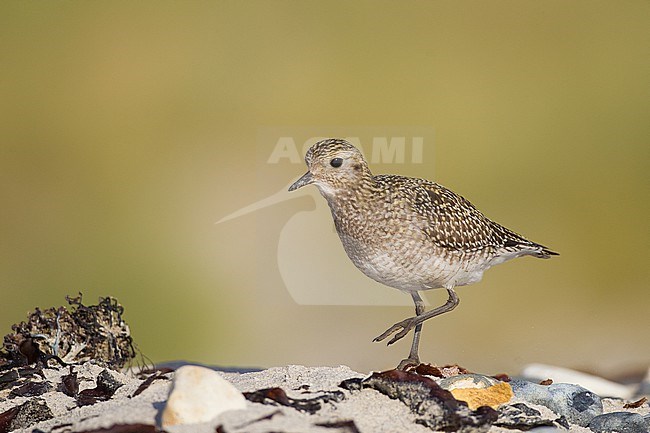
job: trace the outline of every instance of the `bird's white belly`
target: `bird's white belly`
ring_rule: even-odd
[[[419,254],[415,255],[412,249],[407,252],[397,244],[393,249],[387,250],[377,249],[356,240],[346,239],[343,244],[347,254],[354,264],[359,269],[367,276],[381,283],[400,290],[409,292],[440,288],[446,288],[471,284],[481,280],[484,270],[491,266],[489,262],[483,259],[479,253],[469,257],[467,253],[460,253],[445,251],[432,246],[427,248],[418,248]]]

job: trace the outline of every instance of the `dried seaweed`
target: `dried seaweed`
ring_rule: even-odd
[[[302,412],[313,414],[320,410],[323,403],[327,403],[332,401],[337,402],[344,400],[344,394],[339,391],[334,391],[328,392],[316,397],[307,399],[295,399],[288,397],[285,391],[277,387],[262,389],[252,392],[247,392],[243,393],[245,398],[252,402],[266,404],[271,404],[276,403],[284,406],[291,407]]]
[[[13,333],[5,335],[0,353],[0,369],[36,364],[47,364],[51,359],[61,364],[80,363],[91,360],[102,363],[113,369],[120,369],[135,358],[135,351],[129,328],[122,316],[125,309],[112,297],[100,298],[97,305],[86,306],[82,302],[82,295],[75,297],[65,297],[71,309],[62,306],[43,310],[37,307],[29,316],[26,321],[12,326]]]
[[[133,394],[132,393],[131,397],[135,397],[141,393],[145,390],[156,380],[160,379],[164,379],[168,380],[169,378],[164,375],[174,370],[168,370],[170,371],[157,370],[153,374],[143,381]]]
[[[85,389],[77,394],[77,403],[81,406],[91,405],[101,401],[109,400],[112,397],[116,390],[120,388],[123,384],[114,379],[108,371],[109,370],[103,370],[98,376],[96,382],[96,387],[91,389]]]

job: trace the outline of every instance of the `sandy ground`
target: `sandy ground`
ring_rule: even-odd
[[[209,423],[170,427],[164,430],[175,433],[254,432],[321,432],[335,433],[432,432],[429,428],[416,423],[416,417],[405,404],[372,389],[351,392],[338,387],[342,381],[353,378],[362,378],[368,375],[350,370],[347,366],[322,367],[286,366],[248,373],[219,373],[241,392],[251,392],[266,388],[279,387],[292,399],[311,399],[331,393],[341,393],[346,397],[336,402],[322,402],[321,409],[312,414],[285,406],[247,402],[247,409],[225,412]],[[96,431],[109,432],[117,424],[142,424],[150,426],[158,423],[172,383],[173,371],[162,375],[139,394],[133,396],[144,381],[131,373],[109,372],[121,385],[109,400],[80,407],[76,399],[60,391],[62,377],[69,373],[68,368],[54,369],[43,369],[45,381],[52,385],[52,389],[36,397],[10,397],[10,389],[0,390],[0,413],[35,398],[44,399],[55,417],[14,431],[19,433],[36,432],[77,432]],[[96,378],[105,368],[90,362],[74,367],[79,383],[79,392],[96,387]],[[619,400],[604,400],[605,412],[621,410],[623,402]],[[650,406],[646,403],[639,408],[628,410],[645,415],[650,414]],[[546,408],[531,405],[552,419],[558,418]],[[489,428],[490,433],[519,431],[493,427]],[[588,428],[571,426],[570,432],[591,432]],[[562,431],[546,427],[535,432]]]

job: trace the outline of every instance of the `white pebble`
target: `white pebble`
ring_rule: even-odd
[[[246,398],[230,383],[213,370],[198,366],[184,366],[176,370],[170,392],[164,409],[161,418],[162,427],[209,422],[225,411],[246,408]]]

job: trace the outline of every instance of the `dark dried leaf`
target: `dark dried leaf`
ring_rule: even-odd
[[[155,380],[162,379],[169,379],[165,376],[166,372],[159,370],[152,375],[143,381],[143,382],[131,396],[132,397],[134,397],[138,395],[148,388]]]
[[[648,401],[648,398],[646,397],[642,397],[642,398],[634,402],[624,404],[623,408],[629,409],[632,408],[638,408]]]
[[[361,432],[356,425],[351,419],[347,421],[342,421],[328,422],[316,423],[315,425],[320,427],[338,429],[341,431],[338,433],[361,433]]]
[[[164,433],[161,431],[157,430],[154,425],[138,424],[116,424],[108,428],[104,428],[92,430],[81,431],[76,433]]]
[[[19,381],[20,377],[17,370],[12,370],[0,376],[0,391],[18,386],[20,382]]]
[[[104,390],[96,388],[91,389],[87,389],[82,391],[77,395],[76,400],[79,405],[82,406],[92,405],[100,401],[105,401],[111,399],[112,395]]]
[[[539,382],[540,385],[547,386],[553,384],[553,380],[549,378],[544,380],[543,380]]]
[[[16,406],[0,414],[0,433],[5,433],[10,431],[9,427],[12,421],[17,415],[20,410],[20,406]]]
[[[148,377],[151,375],[159,372],[163,374],[171,373],[172,372],[176,370],[174,368],[166,367],[157,367],[155,368],[150,368],[139,370],[137,373],[137,377],[141,379]]]
[[[2,375],[0,375],[0,384],[9,383],[16,381],[20,376],[19,375],[17,370],[12,370]]]
[[[61,424],[57,424],[57,425],[53,427],[51,431],[45,432],[42,430],[38,429],[34,429],[31,433],[53,433],[58,431],[59,430],[66,433],[72,430],[70,427],[72,427],[74,423],[65,423]]]
[[[62,382],[60,386],[60,391],[66,395],[71,397],[75,397],[79,391],[79,383],[76,372],[72,371],[72,368],[70,368],[70,373],[62,377]]]
[[[286,393],[283,389],[275,387],[276,388],[270,388],[258,390],[253,392],[243,393],[245,398],[252,402],[267,404],[277,403],[283,406],[291,407],[300,411],[312,414],[320,410],[323,403],[327,403],[333,401],[342,401],[344,397],[343,393],[339,391],[335,391],[327,392],[319,396],[307,399],[295,399],[288,397]]]
[[[0,390],[9,389],[23,384],[27,381],[20,379],[26,378],[30,378],[36,376],[38,376],[44,379],[45,377],[42,371],[42,368],[36,368],[27,367],[21,368],[14,369],[0,376]]]
[[[285,406],[289,406],[289,399],[284,390],[280,388],[274,387],[276,388],[268,388],[255,391],[251,392],[247,392],[243,393],[244,397],[251,402],[267,404],[265,402],[267,399],[278,403]]]
[[[459,366],[455,364],[451,365],[439,366],[434,366],[430,364],[420,364],[413,369],[406,370],[409,372],[414,372],[421,375],[425,375],[437,377],[442,378],[446,378],[459,375],[460,374],[467,374],[471,372],[463,367]]]
[[[12,390],[9,395],[9,398],[22,397],[32,397],[41,395],[51,390],[52,386],[46,382],[28,382]]]
[[[21,378],[30,378],[36,376],[41,377],[39,378],[45,379],[45,376],[43,372],[43,368],[38,366],[34,367],[24,366],[26,367],[22,367],[17,370]]]
[[[442,372],[441,372],[439,368],[434,366],[430,364],[419,364],[415,369],[416,374],[425,375],[443,378]]]
[[[77,403],[81,406],[91,405],[101,401],[105,401],[110,399],[118,388],[122,386],[122,384],[112,377],[108,370],[104,370],[97,376],[96,387],[91,389],[85,389],[77,394]]]

